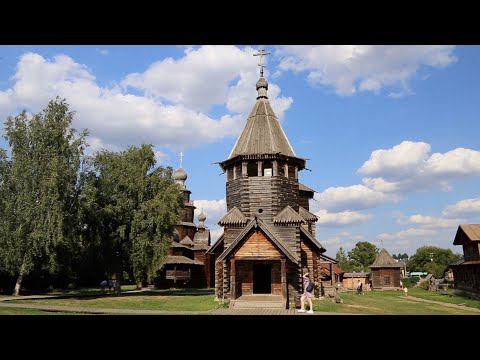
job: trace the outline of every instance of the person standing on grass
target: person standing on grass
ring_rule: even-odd
[[[102,282],[101,280],[100,286],[102,290],[102,293],[104,293],[108,283],[107,280],[103,280]]]
[[[407,287],[403,287],[405,288],[403,289],[406,297],[408,296],[408,291]]]
[[[358,279],[357,286],[357,295],[359,295],[363,293],[363,285],[361,281],[359,280]]]
[[[303,274],[304,283],[303,281],[304,292],[301,297],[301,308],[297,311],[301,313],[307,312],[305,310],[305,299],[307,299],[310,307],[307,313],[312,314],[313,312],[313,308],[312,299],[313,295],[312,293],[314,288],[315,287],[309,284],[312,283],[313,285],[313,281],[310,278],[308,273]]]

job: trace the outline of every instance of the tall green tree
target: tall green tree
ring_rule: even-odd
[[[167,168],[159,167],[149,176],[144,200],[140,205],[138,210],[135,214],[133,219],[131,232],[132,238],[132,249],[131,258],[134,275],[138,284],[147,281],[151,283],[167,254],[171,244],[174,227],[179,222],[179,214],[183,198],[179,190],[178,185],[173,182],[173,170],[171,167]]]
[[[124,272],[133,273],[137,283],[152,279],[165,255],[171,242],[174,227],[179,220],[179,214],[182,202],[182,197],[178,187],[174,182],[171,168],[155,167],[156,161],[152,146],[145,144],[140,147],[133,146],[122,152],[101,151],[88,160],[89,170],[84,173],[82,180],[82,194],[81,201],[85,224],[83,238],[86,242],[86,246],[94,250],[104,265],[106,274],[115,274],[118,291],[122,281]]]
[[[9,143],[11,150],[8,174],[2,182],[3,192],[3,228],[0,237],[0,256],[4,269],[13,275],[18,275],[13,295],[19,294],[23,278],[35,268],[40,267],[51,273],[55,273],[59,267],[59,253],[69,248],[69,244],[76,241],[76,233],[78,229],[77,197],[78,191],[78,175],[85,145],[86,129],[80,135],[71,126],[74,114],[64,99],[57,98],[48,103],[47,107],[41,112],[29,118],[25,110],[15,117],[8,117],[5,126],[5,138]],[[3,155],[1,162],[5,164],[5,156]]]
[[[338,265],[346,272],[350,272],[351,270],[350,262],[349,261],[345,251],[341,246],[336,254],[336,260],[338,261]]]
[[[369,266],[374,262],[379,250],[375,245],[369,242],[364,241],[362,242],[358,242],[352,250],[348,252],[348,255],[350,262],[351,267],[353,271],[369,271]]]
[[[433,274],[437,278],[443,277],[449,263],[461,259],[461,254],[456,254],[450,249],[446,249],[435,246],[424,246],[417,249],[416,253],[409,258],[408,265],[410,271],[425,271]]]

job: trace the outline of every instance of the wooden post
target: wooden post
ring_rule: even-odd
[[[247,167],[247,163],[248,162],[244,161],[242,163],[242,176],[247,176],[248,172]]]
[[[286,174],[284,174],[287,179],[289,176],[288,169],[288,165],[289,164],[285,163],[284,168],[284,173]]]
[[[231,262],[230,277],[230,298],[231,300],[235,300],[236,298],[236,286],[235,281],[236,283],[235,268],[235,259],[233,256],[230,261]]]
[[[295,179],[298,179],[298,166],[295,166]]]
[[[234,181],[237,177],[237,168],[235,164],[233,167],[233,179]]]
[[[283,258],[281,260],[281,275],[282,289],[282,293],[284,304],[287,299],[287,291],[286,272],[286,260],[287,259]]]
[[[259,161],[261,160],[257,161],[257,172],[259,177],[262,176],[263,176],[262,169],[263,161]]]
[[[334,269],[332,261],[330,264],[331,281],[331,285],[334,286],[335,286],[335,280]]]
[[[277,160],[274,160],[273,163],[273,176],[278,176],[278,164]]]

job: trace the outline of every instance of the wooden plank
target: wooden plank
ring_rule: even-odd
[[[252,233],[236,252],[235,256],[239,258],[246,257],[280,257],[281,254],[274,244],[264,235],[262,231],[259,230],[252,232]]]

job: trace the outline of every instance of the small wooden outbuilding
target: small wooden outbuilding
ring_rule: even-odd
[[[454,286],[456,291],[466,293],[471,296],[480,297],[480,224],[464,224],[459,226],[453,243],[455,245],[462,245],[464,257],[463,261],[461,261],[450,264],[451,269],[453,270]]]
[[[401,271],[402,265],[395,261],[385,248],[382,248],[376,258],[373,264],[369,266],[371,269],[372,289],[385,290],[400,289]]]

